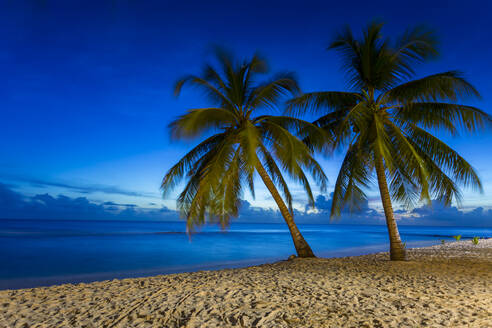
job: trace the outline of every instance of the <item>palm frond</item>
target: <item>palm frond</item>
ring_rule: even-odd
[[[424,128],[428,128],[446,130],[455,135],[460,131],[475,132],[486,127],[492,127],[492,117],[483,111],[475,107],[457,104],[433,102],[415,102],[395,109],[395,116],[402,120],[414,123]]]
[[[393,174],[394,168],[393,159],[391,155],[392,144],[391,143],[391,139],[386,130],[386,127],[382,118],[378,115],[374,113],[372,123],[373,125],[371,130],[374,131],[374,137],[371,143],[371,145],[373,152],[382,157],[387,169],[388,169],[390,174]]]
[[[214,130],[226,129],[231,127],[238,122],[238,118],[236,114],[228,110],[221,108],[201,108],[199,109],[192,109],[187,112],[187,114],[181,116],[173,122],[169,124],[172,138],[177,139],[194,138],[207,131]]]
[[[326,131],[315,124],[296,118],[288,116],[259,116],[252,122],[261,124],[262,121],[272,122],[282,127],[290,132],[300,139],[304,141],[307,146],[312,150],[316,150],[321,151],[325,149],[327,145],[331,144],[332,140]]]
[[[405,161],[406,168],[405,172],[412,172],[412,176],[415,177],[419,184],[421,191],[420,196],[420,200],[426,200],[429,204],[431,200],[430,198],[428,180],[428,173],[423,159],[410,141],[407,135],[404,135],[400,128],[387,119],[386,124],[393,138],[392,143],[396,149],[397,153],[391,157],[393,164],[395,158],[401,158],[404,163]]]
[[[445,173],[442,170],[434,161],[433,159],[415,145],[415,148],[420,152],[422,157],[424,158],[429,176],[428,181],[432,195],[432,198],[439,201],[443,203],[447,206],[451,205],[452,201],[455,200],[459,207],[460,205],[461,207],[462,195],[456,183]]]
[[[218,210],[218,206],[223,205],[226,200],[221,192],[224,187],[224,181],[226,181],[224,174],[233,163],[237,153],[237,148],[234,141],[235,137],[233,134],[229,134],[214,150],[206,154],[189,173],[190,177],[185,188],[178,198],[177,203],[182,214],[187,220],[190,226],[202,224],[206,221],[206,215],[208,211],[209,219],[219,218],[223,213]],[[235,213],[230,208],[230,212]]]
[[[336,35],[328,46],[327,50],[335,50],[339,52],[342,58],[342,66],[346,73],[346,74],[350,88],[362,88],[362,81],[358,80],[360,76],[359,71],[359,66],[361,54],[361,46],[359,41],[355,39],[351,30],[347,25],[343,30]]]
[[[263,143],[260,144],[259,152],[264,159],[264,163],[267,171],[275,185],[280,188],[284,198],[287,203],[290,213],[293,213],[293,203],[292,205],[293,200],[288,185],[283,176],[281,171],[277,165],[275,160]]]
[[[260,131],[251,122],[247,121],[242,125],[238,131],[237,136],[237,140],[244,153],[243,159],[244,161],[244,166],[252,175],[255,170],[257,158],[257,150],[259,146],[261,140]]]
[[[402,36],[397,39],[394,56],[398,56],[400,60],[404,60],[406,66],[410,67],[410,64],[423,62],[430,58],[434,58],[438,56],[437,46],[438,42],[434,32],[423,26],[417,26],[406,31]]]
[[[245,107],[249,109],[249,112],[260,107],[275,109],[279,101],[282,97],[295,95],[300,92],[296,77],[293,73],[282,73],[276,75],[273,79],[258,86],[249,94],[249,98],[245,102]]]
[[[305,93],[288,101],[287,104],[286,113],[296,115],[309,113],[316,114],[325,114],[341,110],[355,106],[360,99],[360,95],[356,93],[346,92],[331,91],[329,92],[317,92]]]
[[[162,182],[161,187],[164,196],[165,196],[178,185],[186,173],[190,171],[192,167],[196,165],[199,160],[208,153],[212,151],[219,143],[223,142],[226,135],[225,133],[221,133],[212,136],[203,141],[189,152],[174,165],[165,175]]]
[[[471,165],[454,150],[443,142],[426,131],[413,124],[409,124],[407,127],[409,132],[409,140],[416,145],[417,145],[419,150],[424,153],[435,162],[437,166],[452,174],[454,180],[467,187],[475,188],[482,192],[482,185],[477,174]]]
[[[175,84],[174,93],[177,97],[180,94],[182,89],[185,84],[189,84],[202,90],[212,103],[221,107],[234,108],[234,105],[228,97],[215,86],[210,82],[203,78],[194,75],[190,75],[178,80]]]
[[[455,101],[471,97],[479,98],[480,94],[470,83],[463,78],[460,72],[456,71],[449,71],[432,75],[419,79],[404,83],[393,88],[388,91],[385,96],[388,102],[392,102],[400,104],[406,104],[414,102],[434,102],[442,100],[448,100]]]
[[[326,189],[327,179],[319,164],[315,161],[311,155],[311,149],[299,139],[293,135],[286,129],[272,120],[262,120],[260,130],[264,139],[268,142],[272,149],[275,157],[282,165],[282,169],[288,172],[290,177],[295,181],[301,183],[306,191],[310,200],[314,202],[314,198],[308,181],[304,173],[303,168],[309,171],[320,185],[322,190]]]
[[[370,161],[371,157],[369,150],[361,144],[359,139],[356,143],[350,146],[344,158],[335,185],[332,200],[332,204],[330,216],[331,218],[340,216],[343,210],[347,207],[350,211],[354,211],[360,209],[360,205],[367,197],[363,189],[369,187],[371,180],[370,176],[373,166]]]

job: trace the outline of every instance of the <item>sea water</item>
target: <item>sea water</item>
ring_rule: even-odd
[[[296,252],[285,224],[259,224],[233,223],[226,231],[216,226],[206,226],[190,236],[185,233],[185,222],[66,220],[0,220],[0,289],[33,287],[64,283],[72,283],[130,277],[136,277],[179,272],[238,267],[281,260]],[[316,255],[323,257],[348,256],[388,250],[388,234],[385,226],[327,224],[323,225],[298,225]],[[492,228],[400,226],[400,234],[407,247],[425,246],[454,241],[452,236],[461,234],[464,239],[476,236],[483,237],[492,237]]]

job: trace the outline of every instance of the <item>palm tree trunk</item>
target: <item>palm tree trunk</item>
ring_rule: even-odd
[[[381,198],[386,219],[390,242],[390,260],[402,261],[406,260],[406,252],[404,247],[401,241],[397,225],[395,220],[388,187],[386,178],[384,165],[383,160],[380,154],[375,154],[375,165],[380,193]]]
[[[289,229],[292,238],[297,252],[297,256],[303,258],[311,257],[315,257],[309,245],[305,240],[295,223],[293,217],[268,174],[263,166],[259,160],[257,162],[256,168],[258,172],[264,183],[270,192],[278,206],[281,213]]]

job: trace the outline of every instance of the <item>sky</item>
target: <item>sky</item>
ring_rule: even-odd
[[[423,24],[435,30],[440,40],[440,58],[417,67],[417,77],[450,70],[461,70],[482,95],[482,100],[467,102],[492,114],[492,95],[490,29],[491,2],[485,1],[414,1],[410,2],[384,1],[302,1],[149,1],[121,0],[93,1],[7,0],[0,3],[0,70],[4,77],[0,87],[0,218],[61,218],[176,219],[175,206],[176,193],[163,198],[159,189],[163,174],[195,143],[170,141],[167,128],[168,123],[189,108],[208,106],[205,98],[191,90],[185,90],[179,98],[172,96],[173,83],[184,74],[197,73],[210,57],[211,44],[222,45],[243,58],[258,52],[268,59],[272,72],[286,70],[296,72],[303,91],[345,90],[346,84],[337,53],[324,50],[334,33],[347,25],[357,32],[374,19],[386,22],[383,33],[395,37],[410,27]],[[478,135],[454,137],[438,135],[467,159],[479,173],[484,187],[483,194],[465,189],[463,205],[444,208],[441,203],[405,211],[394,204],[402,224],[467,225],[492,226],[492,132],[485,132]],[[328,207],[343,153],[332,158],[319,158],[330,182],[327,194],[317,194],[317,211],[306,212],[306,197],[298,186],[292,185],[298,221],[328,224]],[[257,180],[255,200],[246,193],[240,220],[256,219],[279,220],[275,206],[265,187]],[[376,190],[369,190],[369,199],[360,212],[339,221],[346,223],[382,223],[380,200]]]

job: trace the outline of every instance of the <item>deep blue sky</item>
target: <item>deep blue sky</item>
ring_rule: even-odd
[[[269,60],[273,71],[290,70],[297,72],[303,90],[344,90],[345,84],[336,53],[324,51],[334,33],[348,23],[356,32],[373,19],[386,21],[384,32],[391,36],[401,34],[407,27],[424,24],[436,30],[441,43],[441,58],[418,67],[418,76],[455,69],[461,70],[482,94],[483,100],[473,104],[492,114],[492,48],[489,41],[492,5],[487,1],[412,1],[405,4],[395,1],[240,1],[138,1],[134,0],[92,1],[11,1],[0,3],[0,68],[3,78],[0,89],[0,182],[4,189],[3,200],[13,197],[25,203],[42,203],[35,195],[46,194],[54,199],[82,200],[93,206],[115,206],[119,208],[174,208],[174,197],[164,200],[160,197],[159,186],[163,174],[192,144],[170,143],[166,129],[168,122],[188,108],[207,105],[205,99],[188,90],[178,100],[172,96],[172,86],[176,79],[187,73],[197,73],[207,58],[210,44],[222,44],[243,57],[258,51]],[[465,191],[464,211],[480,208],[492,209],[492,133],[457,138],[441,136],[473,164],[480,174],[484,185],[484,194]],[[254,202],[246,195],[248,201],[265,209],[274,205],[259,182],[257,198]],[[339,156],[322,162],[332,183],[335,179],[340,161]],[[371,208],[379,210],[379,197],[375,193],[368,203]],[[298,192],[297,208],[304,208],[305,198]],[[12,209],[4,209],[0,216],[16,216]],[[34,216],[40,214],[30,207],[31,211],[18,216]],[[127,204],[133,206],[103,205],[108,204]]]

